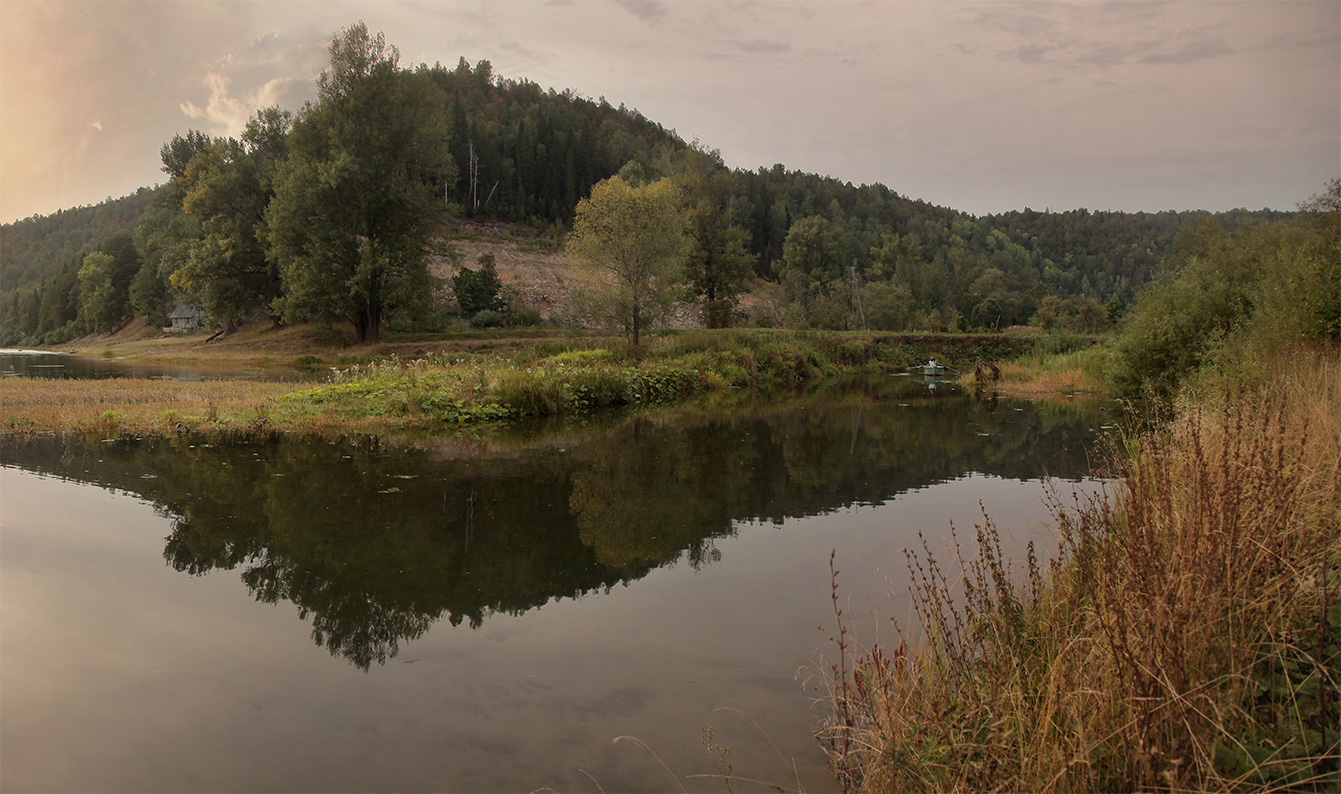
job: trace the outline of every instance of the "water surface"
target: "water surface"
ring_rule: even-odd
[[[147,443],[5,442],[0,449],[0,787],[6,790],[205,791],[380,791],[679,790],[651,754],[619,736],[636,736],[681,776],[713,771],[700,731],[730,747],[735,774],[820,791],[834,788],[812,731],[824,711],[807,673],[827,647],[821,625],[832,627],[828,557],[836,549],[842,591],[852,615],[901,613],[906,583],[902,549],[980,520],[980,499],[1018,547],[1047,519],[1040,480],[1044,472],[1075,482],[1088,476],[1087,452],[1108,415],[1100,404],[1058,408],[930,394],[921,382],[886,380],[789,402],[741,407],[726,415],[694,408],[598,423],[466,434],[406,445],[289,440],[262,445],[206,446],[187,439]],[[696,777],[687,787],[720,791],[722,782]]]
[[[190,381],[223,379],[280,381],[321,379],[329,375],[325,368],[255,367],[227,363],[209,364],[159,364],[125,360],[113,357],[95,357],[45,351],[0,348],[0,377],[27,377],[57,379],[90,379],[143,378]]]

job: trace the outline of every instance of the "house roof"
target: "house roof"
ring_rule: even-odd
[[[178,304],[170,315],[170,319],[191,319],[204,318],[208,315],[202,306],[194,304]]]

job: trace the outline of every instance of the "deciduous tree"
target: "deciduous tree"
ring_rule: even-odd
[[[278,268],[268,259],[264,242],[264,213],[273,195],[273,176],[285,153],[291,115],[276,108],[263,109],[247,126],[241,141],[230,138],[210,141],[190,160],[182,181],[186,189],[182,207],[187,213],[199,219],[203,236],[190,241],[186,261],[173,273],[173,284],[203,304],[211,317],[230,327],[258,309],[269,308],[281,292]]]
[[[500,311],[505,304],[500,295],[502,285],[498,277],[493,255],[485,252],[478,258],[479,271],[464,267],[452,278],[453,291],[463,314],[470,318],[483,311]]]
[[[806,275],[813,290],[843,276],[846,269],[844,259],[844,242],[841,228],[823,216],[810,216],[797,221],[788,232],[783,248],[783,259],[787,269],[798,271]]]
[[[686,150],[672,178],[681,188],[685,202],[687,245],[685,260],[685,276],[691,292],[704,301],[704,316],[707,326],[716,328],[727,326],[737,298],[752,276],[755,257],[748,252],[749,234],[733,222],[734,179],[723,163],[717,150],[707,151],[695,147]]]
[[[119,234],[104,240],[96,251],[86,256],[79,270],[80,318],[88,331],[110,331],[130,313],[129,288],[140,266],[140,258],[129,235]]]
[[[594,185],[590,198],[582,200],[577,207],[573,230],[568,239],[568,252],[578,264],[598,271],[603,278],[598,302],[610,316],[625,328],[634,347],[638,347],[642,326],[672,304],[680,278],[686,240],[679,191],[669,178],[634,188],[616,176]]]
[[[339,33],[330,46],[331,64],[318,81],[318,100],[301,111],[289,138],[290,154],[275,176],[276,194],[266,211],[270,257],[279,265],[285,294],[281,307],[288,318],[346,319],[354,326],[359,342],[377,341],[387,313],[397,309],[422,312],[430,298],[426,257],[432,222],[443,209],[436,196],[453,169],[448,159],[446,113],[443,95],[427,73],[415,73],[399,68],[399,52],[360,23]]]

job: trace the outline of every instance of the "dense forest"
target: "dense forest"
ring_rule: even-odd
[[[111,330],[134,316],[162,326],[176,302],[201,303],[224,328],[267,314],[275,323],[316,319],[349,321],[360,340],[377,339],[385,322],[396,328],[428,328],[436,321],[425,263],[451,218],[522,224],[561,241],[595,184],[616,176],[634,187],[668,178],[681,196],[686,237],[681,298],[700,305],[705,323],[892,330],[999,330],[1022,323],[1092,332],[1111,326],[1198,219],[1209,218],[1225,229],[1284,220],[1292,214],[1269,211],[1135,213],[1028,210],[978,217],[904,197],[884,185],[859,185],[775,166],[754,171],[727,169],[718,153],[685,140],[635,110],[494,74],[489,61],[403,68],[397,50],[359,24],[344,31],[333,41],[331,67],[320,77],[318,100],[295,113],[277,108],[260,110],[239,139],[214,137],[192,130],[162,145],[166,184],[98,205],[20,221],[0,227],[0,344],[54,344],[83,334]],[[736,309],[747,290],[757,296],[748,315]]]

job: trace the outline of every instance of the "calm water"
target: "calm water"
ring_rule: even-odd
[[[147,378],[190,381],[222,379],[263,380],[311,380],[325,377],[329,372],[323,368],[295,369],[284,367],[242,367],[227,364],[201,365],[156,364],[124,361],[116,358],[104,358],[38,351],[0,348],[0,377],[31,377],[61,379]]]
[[[1097,429],[1110,420],[1102,406],[1056,408],[931,394],[916,379],[887,379],[866,386],[708,417],[692,409],[583,427],[559,425],[440,439],[411,446],[291,441],[255,446],[203,446],[184,441],[85,445],[38,441],[0,446],[0,789],[20,791],[382,791],[679,790],[654,757],[622,736],[638,737],[680,776],[713,772],[700,732],[731,748],[735,774],[795,786],[792,764],[807,791],[834,789],[813,731],[824,710],[807,672],[828,649],[819,625],[831,626],[828,560],[836,548],[843,594],[858,622],[906,614],[903,547],[915,545],[919,529],[938,545],[952,523],[969,530],[980,517],[979,499],[1020,545],[1047,520],[1040,475],[1082,480]],[[684,780],[689,790],[722,790],[720,779]]]

